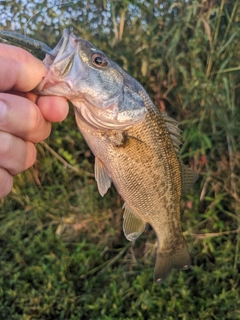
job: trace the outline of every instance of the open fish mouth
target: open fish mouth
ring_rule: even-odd
[[[43,61],[47,68],[50,68],[54,61],[56,62],[59,58],[60,57],[66,53],[66,51],[69,47],[69,50],[67,51],[73,52],[73,49],[75,49],[77,45],[77,37],[72,33],[71,33],[69,29],[64,29],[63,34],[61,38],[55,48],[51,50],[52,51],[46,53],[46,56],[44,60]],[[72,47],[68,45],[72,43]]]
[[[74,35],[70,30],[65,28],[63,31],[63,34],[55,48],[51,50],[52,51],[46,53],[46,56],[43,62],[49,70],[53,63],[55,64],[59,64],[58,70],[59,69],[61,69],[61,76],[64,77],[68,72],[72,66],[73,61],[71,60],[76,59],[76,56],[80,57],[79,56],[78,51],[81,50],[81,46],[86,48],[91,46],[89,42],[85,40]],[[82,70],[78,70],[78,75],[81,71]],[[82,62],[82,64],[87,61]],[[65,69],[64,66],[64,62],[65,64]],[[92,43],[91,47],[93,47]],[[78,67],[79,69],[79,64]]]
[[[69,29],[64,29],[63,34],[56,47],[47,53],[43,62],[49,71],[45,78],[41,82],[34,90],[34,93],[44,95],[61,95],[69,99],[70,99],[76,96],[76,77],[78,80],[83,80],[87,75],[87,71],[83,61],[78,54],[79,47],[80,47],[83,40],[79,41],[80,39],[73,34]]]

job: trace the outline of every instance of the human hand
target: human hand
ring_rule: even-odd
[[[13,176],[23,171],[33,165],[36,159],[36,149],[34,143],[40,142],[49,136],[51,129],[51,122],[56,122],[64,120],[68,112],[68,105],[66,99],[61,97],[46,96],[39,97],[34,94],[29,92],[34,89],[46,74],[47,70],[42,62],[23,49],[3,44],[0,44],[0,143],[0,199],[11,191],[13,182]]]

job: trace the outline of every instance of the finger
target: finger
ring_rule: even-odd
[[[27,141],[23,141],[22,139],[5,132],[0,132],[0,139],[1,143],[0,148],[0,167],[8,171],[11,175],[15,175],[23,171],[33,165],[36,160],[36,149],[33,143]]]
[[[11,95],[6,93],[0,93],[0,130],[13,134],[21,138],[35,143],[41,141],[45,139],[49,136],[51,129],[51,124],[47,121],[46,121],[38,107],[31,101],[25,98],[18,96]]]
[[[60,122],[64,120],[67,116],[69,109],[69,107],[67,99],[63,97],[55,96],[43,96],[39,97],[39,96],[31,92],[24,93],[16,91],[17,90],[11,90],[6,93],[9,93],[28,98],[28,99],[36,104],[37,104],[43,115],[46,120],[52,122]]]
[[[28,52],[20,48],[4,44],[0,44],[0,91],[7,91],[13,89],[25,92],[30,91],[36,87],[37,85],[47,73],[47,69],[43,63],[43,62],[37,59]]]
[[[1,180],[0,187],[0,199],[4,197],[8,194],[9,194],[12,188],[13,184],[13,180],[12,175],[9,174],[9,172],[2,168],[0,168],[0,182]]]
[[[68,113],[69,109],[69,107],[68,103],[66,99],[61,97],[50,96],[48,97],[43,96],[38,99],[37,103],[42,113],[45,118],[46,119],[51,122],[56,122],[63,121],[66,117]]]

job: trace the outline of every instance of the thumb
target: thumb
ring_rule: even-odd
[[[28,52],[20,48],[4,44],[0,44],[0,91],[4,92],[13,89],[24,92],[30,91],[37,86],[37,85],[47,73],[47,69],[43,63]]]

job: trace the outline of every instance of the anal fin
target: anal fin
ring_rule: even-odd
[[[140,218],[136,216],[126,203],[125,203],[123,207],[125,209],[123,217],[124,218],[123,225],[123,229],[125,237],[130,241],[133,241],[137,239],[141,233],[145,230],[146,224],[147,223]]]

